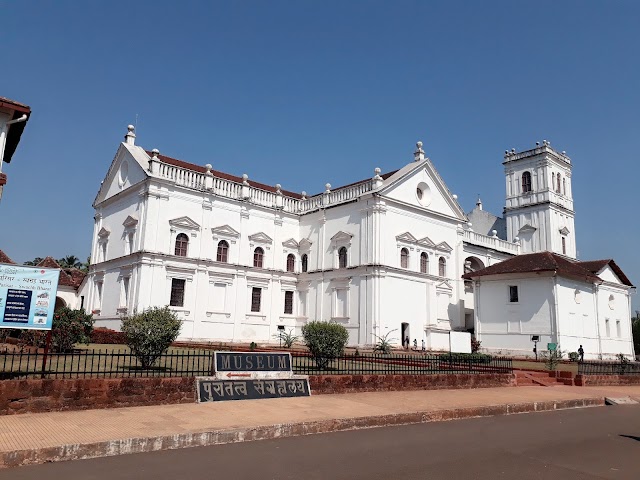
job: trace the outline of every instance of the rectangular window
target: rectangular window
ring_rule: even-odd
[[[128,307],[129,291],[130,277],[123,277],[122,280],[122,287],[120,305],[122,307]]]
[[[566,237],[563,236],[562,239],[562,251],[563,255],[566,255]]]
[[[621,328],[621,324],[620,320],[617,320],[616,323],[616,333],[618,338],[620,338],[622,337]]]
[[[106,241],[100,244],[101,261],[103,261],[103,262],[107,260],[107,243]]]
[[[103,282],[97,282],[96,285],[96,296],[94,304],[94,310],[98,310],[98,312],[101,308],[102,296]]]
[[[300,312],[299,312],[301,316],[306,317],[307,315],[307,292],[305,291],[300,291],[299,294],[300,308]]]
[[[182,279],[176,279],[172,279],[171,287],[170,306],[184,307],[184,302],[185,286],[186,280]]]
[[[224,312],[226,303],[226,293],[227,285],[223,283],[215,283],[213,286],[213,294],[210,300],[211,309],[215,312]]]
[[[127,240],[128,252],[126,253],[130,254],[134,252],[134,235],[133,233],[129,233],[127,236]]]
[[[335,315],[333,316],[340,318],[344,318],[348,317],[348,289],[335,289]]]
[[[251,308],[251,312],[260,312],[261,306],[261,291],[262,289],[257,287],[253,287],[252,289]]]
[[[284,314],[293,314],[293,291],[285,291],[284,308]]]
[[[609,319],[605,319],[605,331],[606,337],[610,337],[610,326]]]
[[[509,302],[512,303],[518,303],[519,299],[518,292],[518,287],[516,286],[509,286]]]

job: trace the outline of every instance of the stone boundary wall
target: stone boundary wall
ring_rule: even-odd
[[[161,378],[126,378],[58,379],[0,380],[0,415],[139,406],[168,404],[191,403],[196,401],[194,377],[176,378]],[[311,395],[365,392],[432,389],[482,388],[492,387],[515,386],[515,376],[510,374],[454,374],[444,375],[310,375]]]
[[[640,385],[640,375],[576,375],[575,380],[575,385],[580,386],[615,386],[636,385]]]

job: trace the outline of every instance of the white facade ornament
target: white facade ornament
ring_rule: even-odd
[[[136,128],[132,125],[128,125],[127,128],[128,132],[125,136],[125,143],[129,145],[135,145],[135,140],[136,136],[134,132]]]
[[[421,161],[425,159],[425,153],[423,149],[422,150],[423,145],[423,141],[418,141],[416,144],[416,149],[414,153],[414,159],[417,163],[417,161]]]
[[[158,163],[160,160],[158,156],[160,152],[157,148],[155,148],[151,151],[152,155],[149,161],[149,171],[150,171],[152,175],[156,175],[158,172]]]

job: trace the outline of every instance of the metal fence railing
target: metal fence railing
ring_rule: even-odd
[[[302,374],[366,375],[377,374],[415,374],[419,375],[469,373],[473,374],[486,373],[513,373],[512,359],[508,358],[483,356],[476,357],[472,356],[426,355],[394,355],[372,354],[355,355],[342,355],[330,361],[323,365],[310,356],[292,356],[293,371]]]
[[[109,378],[136,377],[177,377],[210,376],[213,370],[213,350],[176,349],[162,354],[151,367],[144,367],[132,352],[120,349],[94,350],[89,349],[63,353],[49,353],[45,356],[41,351],[0,352],[0,380],[23,378]],[[344,355],[324,363],[306,354],[296,352],[291,354],[293,373],[314,375],[323,374],[341,375],[352,374],[416,374],[420,375],[470,373],[513,373],[512,359],[492,356],[437,355],[355,354]]]
[[[143,367],[135,355],[129,351],[114,350],[82,350],[65,353],[48,353],[46,357],[43,353],[35,351],[0,353],[0,379],[31,378],[97,378],[146,377],[182,377],[210,375],[213,367],[212,352],[205,350],[191,350],[171,351],[161,355],[151,367]]]
[[[578,366],[578,375],[640,375],[640,362],[592,362],[589,361],[585,362],[580,362]]]

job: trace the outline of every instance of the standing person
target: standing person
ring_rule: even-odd
[[[417,339],[414,339],[413,344],[413,350],[416,351],[417,351]]]
[[[404,342],[406,346],[405,345],[405,349],[407,349],[408,351],[410,343],[409,336],[407,335]]]
[[[426,340],[422,339],[422,350],[423,352],[426,351],[425,341]]]
[[[584,360],[584,350],[582,346],[581,344],[578,350],[578,353],[580,358],[580,362],[583,362]]]

